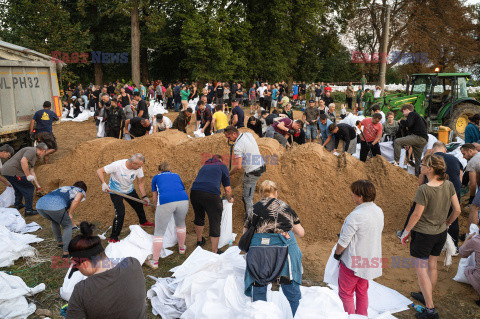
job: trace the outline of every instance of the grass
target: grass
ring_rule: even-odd
[[[31,244],[38,252],[36,257],[18,259],[13,266],[1,268],[0,270],[19,277],[23,279],[27,286],[33,287],[41,283],[45,283],[46,289],[42,292],[26,299],[30,302],[34,302],[38,309],[49,309],[52,313],[51,319],[63,318],[60,314],[60,308],[68,302],[60,298],[59,289],[63,284],[64,278],[68,268],[54,261],[52,265],[52,256],[60,257],[62,253],[62,249],[57,247],[57,243],[53,236],[50,226],[50,222],[38,216],[31,219],[42,225],[42,229],[34,233],[37,236],[44,239],[43,242]],[[168,271],[176,266],[181,265],[188,256],[175,253],[174,254],[160,261],[158,270],[154,270],[147,267],[143,267],[147,291],[156,282],[148,276],[161,277],[167,277],[172,274]],[[147,318],[161,318],[158,316],[153,316],[151,305],[147,300]],[[124,227],[120,237],[122,238],[128,235],[129,231],[128,227]],[[40,316],[33,315],[28,318],[40,319]],[[103,241],[104,248],[108,243],[107,241]],[[73,235],[79,234],[77,229]],[[31,222],[30,218],[27,222]]]

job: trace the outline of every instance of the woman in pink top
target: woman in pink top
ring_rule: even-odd
[[[462,258],[466,258],[475,252],[475,267],[466,267],[464,272],[466,277],[468,281],[480,296],[480,235],[470,234],[472,235],[468,236],[464,243],[459,250],[459,254]],[[476,301],[476,305],[480,306],[480,299]]]

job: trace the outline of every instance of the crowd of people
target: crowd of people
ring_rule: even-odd
[[[220,155],[214,155],[203,163],[188,193],[180,174],[173,172],[168,162],[159,163],[157,175],[151,177],[152,199],[147,196],[143,166],[147,159],[140,153],[99,168],[97,174],[102,190],[109,194],[114,207],[114,217],[109,242],[118,243],[124,221],[126,201],[135,211],[141,226],[154,228],[152,251],[145,264],[157,270],[167,225],[174,216],[179,254],[186,254],[186,218],[189,206],[193,206],[196,246],[206,245],[204,234],[205,217],[208,217],[211,251],[217,254],[224,253],[218,246],[223,205],[222,186],[225,200],[234,202],[230,180],[232,175],[243,172],[242,201],[245,214],[241,248],[246,252],[245,293],[254,301],[267,299],[267,285],[272,282],[280,283],[294,316],[301,300],[302,268],[302,255],[295,238],[306,235],[300,221],[301,215],[280,199],[281,195],[274,181],[264,180],[259,187],[261,198],[256,204],[253,199],[259,179],[268,169],[262,157],[254,134],[240,129],[246,126],[260,137],[273,138],[285,147],[292,147],[293,143],[320,143],[327,151],[355,153],[358,138],[360,145],[360,161],[381,154],[379,142],[393,141],[394,165],[398,165],[401,150],[405,147],[415,163],[415,172],[419,177],[419,187],[403,228],[397,235],[403,245],[410,240],[410,254],[421,267],[415,268],[421,292],[412,292],[412,297],[425,304],[425,308],[415,316],[421,318],[439,318],[433,299],[437,275],[437,261],[448,235],[452,237],[463,258],[475,252],[480,256],[480,236],[468,236],[461,247],[458,224],[461,182],[469,187],[470,223],[478,225],[480,204],[480,171],[479,116],[470,117],[467,142],[460,149],[468,164],[464,169],[456,157],[448,154],[444,143],[436,142],[429,153],[423,152],[428,140],[426,124],[409,103],[400,107],[405,119],[396,122],[394,113],[385,114],[374,105],[366,118],[352,125],[340,122],[348,109],[359,114],[372,94],[360,87],[356,92],[351,84],[346,89],[346,103],[337,115],[330,85],[295,83],[290,93],[285,83],[271,84],[255,83],[248,89],[241,83],[210,82],[199,91],[196,84],[172,83],[165,87],[158,81],[148,86],[108,85],[102,87],[74,88],[71,101],[83,100],[83,107],[93,109],[99,134],[104,122],[104,136],[132,139],[170,129],[186,132],[194,115],[194,128],[205,135],[222,134],[232,147],[231,167],[225,166]],[[0,158],[7,159],[1,170],[0,181],[15,189],[15,209],[25,209],[25,216],[39,214],[51,222],[53,232],[64,258],[71,258],[78,270],[90,278],[76,285],[69,303],[67,318],[101,317],[106,318],[146,317],[145,280],[139,262],[133,258],[126,258],[121,265],[111,262],[106,256],[99,237],[93,235],[92,225],[86,222],[80,224],[81,234],[72,238],[72,227],[76,226],[75,211],[86,196],[88,186],[82,181],[56,189],[39,199],[33,209],[34,187],[41,188],[34,169],[37,158],[45,159],[57,149],[51,123],[58,119],[48,100],[32,119],[30,130],[37,145],[16,151],[7,145],[0,146]],[[356,207],[344,221],[333,257],[339,261],[339,296],[348,314],[368,315],[368,281],[382,275],[382,267],[364,268],[355,266],[354,259],[359,256],[371,260],[382,260],[383,210],[375,204],[376,190],[371,181],[359,180],[351,184],[351,195]],[[148,100],[163,101],[167,109],[178,111],[174,122],[161,114],[149,115]],[[480,295],[480,263],[466,270],[467,278]],[[147,221],[144,206],[155,206],[155,222]],[[66,111],[75,113],[76,106],[65,100]],[[295,117],[293,106],[301,106],[304,111]],[[191,99],[197,99],[195,110],[191,105]],[[250,110],[250,117],[245,117],[245,111]],[[257,157],[257,162],[246,158]]]

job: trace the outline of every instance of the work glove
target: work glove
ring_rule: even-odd
[[[149,206],[151,203],[150,199],[148,197],[144,197],[143,200],[145,203],[144,205],[147,206]]]
[[[30,136],[30,138],[33,142],[35,139],[35,133],[34,132],[30,132],[29,134]]]
[[[334,252],[334,257],[333,255],[334,259],[337,259],[335,260],[340,261],[341,255],[343,254],[335,254]]]
[[[35,178],[33,175],[29,175],[27,176],[26,177],[27,181],[32,182],[36,179]]]
[[[410,232],[406,230],[404,230],[400,238],[401,241],[403,245],[406,245],[406,242],[409,236]]]
[[[109,187],[106,183],[102,183],[102,191],[108,193]]]

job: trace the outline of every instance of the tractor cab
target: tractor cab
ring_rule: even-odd
[[[468,124],[468,117],[479,112],[478,101],[468,97],[467,88],[467,84],[470,74],[466,73],[426,73],[424,74],[413,74],[407,86],[406,95],[411,97],[415,96],[416,98],[414,102],[415,110],[425,118],[429,126],[429,131],[435,132],[440,125],[447,125],[459,136],[463,137],[466,125]]]

